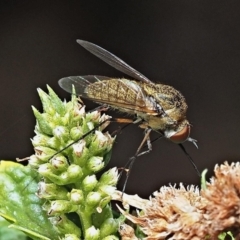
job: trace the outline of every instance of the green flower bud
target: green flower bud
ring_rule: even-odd
[[[106,150],[107,151],[109,151],[112,147],[113,140],[109,134],[107,133],[103,134],[103,133],[99,131],[95,131],[95,137],[91,143],[90,148],[89,146],[89,151],[91,151],[93,155],[97,155],[101,153]]]
[[[36,153],[37,158],[44,163],[44,162],[48,162],[55,153],[56,155],[56,150],[46,147],[42,146],[39,146],[34,148]]]
[[[40,174],[50,180],[54,183],[58,185],[65,185],[78,182],[82,178],[83,174],[82,169],[81,167],[73,164],[68,167],[67,172],[63,172],[62,174],[57,174],[53,173],[53,171],[52,166],[48,163],[40,166],[38,171],[39,173]]]
[[[31,141],[34,147],[39,146],[47,146],[48,140],[49,142],[50,137],[47,136],[43,134],[38,133],[40,134],[37,134],[36,137],[35,135]]]
[[[47,177],[49,175],[47,174],[52,174],[59,175],[59,173],[66,172],[68,169],[68,165],[64,165],[64,163],[62,163],[63,166],[59,165],[61,164],[61,161],[54,160],[54,159],[58,159],[56,158],[55,158],[52,160],[51,158],[50,162],[42,164],[40,165],[42,166],[39,166],[38,172],[43,176]]]
[[[118,181],[118,177],[119,177],[117,168],[115,167],[111,169],[110,169],[106,172],[103,173],[100,179],[98,184],[101,185],[107,185],[116,186],[116,185]]]
[[[28,162],[29,164],[32,168],[36,168],[36,170],[39,166],[40,164],[41,166],[42,162],[36,155],[31,155]]]
[[[75,110],[74,108],[74,115],[77,116],[81,117],[81,118],[86,116],[85,107],[87,106],[84,105],[80,107],[79,105]]]
[[[84,195],[82,190],[78,189],[72,189],[70,193],[68,193],[68,197],[71,202],[76,205],[79,205],[83,203],[84,199]]]
[[[61,140],[59,138],[55,137],[51,137],[46,144],[46,146],[47,146],[54,149],[59,149],[61,145]]]
[[[90,122],[91,121],[97,123],[99,123],[99,120],[101,116],[101,113],[100,112],[96,110],[96,111],[91,112],[86,114],[86,120]]]
[[[45,164],[41,164],[38,170],[39,174],[45,177],[47,177],[47,175],[52,173],[52,167],[50,163],[43,163]]]
[[[102,198],[101,194],[97,192],[91,192],[87,195],[86,200],[86,204],[91,207],[91,209],[95,208],[97,205],[98,207],[98,205]]]
[[[84,118],[86,114],[85,111],[85,106],[83,106],[80,104],[73,104],[72,108],[71,112],[72,110],[71,120],[72,124],[74,124],[76,126],[80,125],[79,124],[79,122],[81,126],[82,124],[82,118]]]
[[[66,188],[58,186],[58,185],[51,183],[40,182],[39,184],[38,182],[38,190],[37,194],[39,198],[44,198],[49,200],[54,199],[62,200],[66,200],[69,198],[67,197],[68,191],[67,192]]]
[[[63,126],[64,125],[62,121],[62,118],[59,113],[55,112],[56,113],[52,116],[51,120],[52,124],[52,127],[59,126]]]
[[[96,227],[92,226],[86,230],[86,232],[85,239],[90,240],[99,240],[100,234],[100,230],[95,228]]]
[[[99,120],[99,123],[105,122],[104,123],[100,125],[99,130],[101,131],[105,129],[110,123],[111,121],[111,117],[105,114],[102,114]],[[105,121],[108,120],[109,119],[109,121]]]
[[[88,169],[92,172],[97,172],[101,170],[103,167],[104,169],[104,166],[103,157],[99,157],[95,156],[93,157],[91,157],[88,161],[87,165]]]
[[[73,139],[75,141],[79,139],[83,134],[83,131],[81,127],[79,126],[77,127],[73,127],[70,131],[70,135],[71,139]]]
[[[85,168],[86,164],[88,161],[91,154],[88,149],[85,145],[86,145],[86,141],[83,139],[77,143],[73,145],[73,150],[72,155],[73,163],[74,163],[84,168]]]
[[[77,100],[75,99],[70,102],[66,103],[66,110],[69,114],[69,119],[72,126],[76,126],[80,124],[81,126],[82,118],[84,118],[86,113],[85,112],[85,106],[83,106],[77,102]],[[68,124],[69,126],[69,123]]]
[[[76,225],[64,215],[59,216],[49,217],[50,222],[54,225],[53,226],[57,227],[58,231],[63,234],[70,233],[73,235],[77,235],[80,240],[81,235],[81,231],[79,227]]]
[[[71,164],[68,168],[67,173],[68,171],[68,177],[74,180],[75,178],[75,182],[76,182],[82,178],[83,174],[82,168],[80,166],[73,164]]]
[[[78,210],[78,206],[76,205],[74,205],[70,202],[66,200],[54,200],[56,201],[52,201],[48,213],[49,216],[53,215],[57,216],[58,215],[62,215],[63,213],[67,213],[74,212]]]
[[[117,221],[112,218],[109,218],[105,220],[100,227],[100,237],[101,239],[117,232],[118,230],[118,225],[119,225]]]
[[[51,157],[50,163],[56,171],[57,172],[61,172],[66,171],[69,166],[67,159],[63,156],[59,155],[61,156],[56,156],[52,158]]]
[[[116,187],[109,185],[99,185],[101,186],[97,187],[97,189],[104,197],[107,196],[112,196],[116,190]]]
[[[49,123],[48,119],[46,119],[46,115],[40,113],[36,108],[32,106],[32,109],[36,118],[39,130],[43,133],[47,135],[52,135],[52,128]]]
[[[113,137],[107,132],[106,131],[105,135],[108,139],[107,150],[107,152],[111,150],[112,148],[112,146],[115,140],[115,137]]]
[[[82,188],[84,191],[89,192],[93,190],[97,184],[98,182],[95,175],[90,175],[92,176],[86,176],[83,180],[82,184]]]
[[[74,234],[66,234],[62,240],[79,240],[79,237]]]
[[[73,155],[74,153],[77,157],[81,157],[84,149],[86,145],[86,141],[83,139],[81,139],[78,143],[74,144],[73,144],[72,148],[73,146]]]
[[[85,119],[87,118],[83,118],[82,123],[82,129],[84,133],[86,133],[93,129],[94,127],[93,123],[90,122]]]
[[[70,113],[68,112],[66,112],[64,116],[61,117],[61,121],[63,126],[68,126],[69,124],[69,119],[71,119]]]
[[[52,130],[54,136],[61,140],[62,143],[67,141],[69,138],[69,132],[67,128],[62,126],[56,126],[53,130],[53,132]]]
[[[88,129],[90,130],[94,129],[94,123],[92,122],[87,122]]]

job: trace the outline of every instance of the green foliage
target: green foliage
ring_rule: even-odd
[[[9,222],[7,222],[4,218],[0,217],[0,239],[13,240],[17,239],[22,240],[26,240],[28,239],[26,235],[22,232],[18,230],[11,228],[7,227],[9,226]]]
[[[25,167],[20,164],[8,161],[1,161],[0,170],[0,200],[1,206],[0,211],[0,215],[12,223],[8,227],[23,231],[34,239],[39,239],[39,237],[42,239],[58,239],[53,237],[58,233],[52,226],[51,222],[50,222],[46,213],[42,208],[43,200],[38,198],[36,195],[37,187],[37,180],[38,176],[34,170],[29,167]]]
[[[225,232],[219,235],[218,238],[220,240],[225,240],[228,235],[231,239],[231,240],[235,240],[235,239],[230,231],[226,232]]]

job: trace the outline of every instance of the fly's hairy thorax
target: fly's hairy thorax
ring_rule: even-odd
[[[168,85],[160,84],[148,84],[142,83],[142,87],[148,96],[152,96],[157,105],[161,107],[163,111],[163,113],[157,116],[153,115],[148,115],[144,118],[147,124],[153,129],[165,131],[168,129],[170,129],[174,131],[178,131],[182,130],[185,126],[189,124],[186,118],[187,105],[185,99],[181,93],[174,88]]]
[[[106,104],[111,107],[130,114],[135,114],[144,120],[148,126],[154,129],[159,129],[164,130],[171,127],[181,125],[184,120],[185,122],[187,106],[184,98],[180,92],[170,86],[162,84],[152,84],[141,82],[125,79],[111,79],[109,80],[104,80],[90,84],[86,87],[85,92],[90,99],[101,104]]]
[[[180,121],[186,117],[187,105],[185,99],[181,93],[171,86],[162,84],[151,84],[153,85],[146,84],[142,84],[143,85],[142,87],[148,95],[152,95],[155,100],[163,109],[166,114],[170,117],[177,121]]]

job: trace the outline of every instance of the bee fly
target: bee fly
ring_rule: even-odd
[[[151,149],[151,143],[149,139],[149,135],[151,130],[161,133],[164,137],[175,143],[179,144],[182,149],[189,158],[198,174],[200,174],[196,166],[181,143],[186,141],[190,141],[196,146],[196,141],[189,136],[191,127],[186,117],[187,105],[184,96],[177,90],[171,86],[153,82],[119,58],[108,51],[93,43],[81,40],[76,41],[87,50],[111,66],[124,73],[132,77],[135,80],[131,80],[124,78],[119,79],[102,76],[87,75],[89,76],[72,76],[63,78],[59,80],[59,85],[68,92],[72,94],[72,85],[74,85],[77,94],[82,97],[103,105],[137,117],[137,121],[128,120],[133,123],[140,122],[140,127],[146,129],[144,138],[134,157],[130,159],[130,163],[129,171],[136,157],[150,151]],[[142,147],[146,141],[149,149],[145,152],[139,153]]]

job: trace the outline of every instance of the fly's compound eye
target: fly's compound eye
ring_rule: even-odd
[[[190,126],[188,125],[183,128],[183,129],[172,136],[170,138],[171,141],[178,144],[181,143],[182,143],[187,140],[190,134]]]

